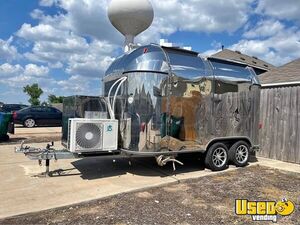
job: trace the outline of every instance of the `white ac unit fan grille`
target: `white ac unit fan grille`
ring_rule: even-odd
[[[76,126],[76,136],[75,134],[76,140],[76,148],[77,150],[96,149],[102,149],[102,134],[103,128],[102,124],[90,123],[77,123]]]
[[[118,120],[98,119],[86,119],[74,118],[69,120],[68,146],[69,151],[79,153],[87,153],[107,151],[112,151],[117,150],[118,140]]]

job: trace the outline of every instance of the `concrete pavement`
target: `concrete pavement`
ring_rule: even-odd
[[[14,153],[13,145],[2,145],[0,148],[0,178],[1,182],[0,189],[0,218],[57,207],[63,206],[109,196],[116,194],[180,181],[180,180],[216,174],[206,169],[196,160],[184,160],[185,166],[177,166],[178,170],[173,173],[171,164],[162,168],[157,166],[154,159],[150,158],[133,159],[130,166],[128,159],[118,159],[114,162],[112,159],[104,158],[92,158],[77,160],[61,160],[52,163],[50,167],[52,171],[60,169],[61,174],[50,178],[40,178],[35,175],[44,172],[45,167],[39,167],[36,161],[31,161],[22,154],[18,154]],[[264,165],[263,158],[258,161],[250,165],[255,165],[259,164]],[[227,170],[221,173],[237,169],[232,166]],[[34,144],[34,146],[41,147],[45,146],[45,144]],[[57,143],[56,148],[61,147]],[[268,165],[273,165],[270,161]],[[299,168],[295,170],[300,172]]]
[[[0,218],[14,215],[42,210],[81,202],[108,196],[123,192],[127,192],[139,189],[175,182],[182,179],[204,176],[213,173],[205,169],[196,163],[184,166],[178,166],[178,171],[174,174],[171,164],[163,168],[158,167],[153,158],[143,159],[133,159],[130,166],[127,159],[117,159],[114,163],[112,159],[94,158],[75,160],[58,160],[56,163],[51,161],[51,170],[55,170],[62,169],[62,175],[49,178],[39,178],[35,176],[39,173],[44,172],[45,167],[39,167],[36,161],[31,161],[22,154],[14,154],[13,145],[8,146],[0,146],[0,178],[1,182],[0,189]],[[39,147],[45,146],[45,144],[35,144],[33,145]],[[57,143],[56,148],[60,148]]]
[[[290,172],[299,173],[299,177],[300,179],[300,164],[298,164],[288,163],[276,160],[266,158],[258,157],[257,158],[258,161],[257,164],[264,166],[270,167],[275,169],[282,170],[288,172]]]

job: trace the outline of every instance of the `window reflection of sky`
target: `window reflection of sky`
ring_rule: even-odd
[[[198,57],[193,55],[180,54],[168,53],[168,54],[170,61],[171,65],[180,65],[188,67],[190,67],[198,69],[204,69],[204,64],[201,59],[201,58]]]
[[[128,94],[136,94],[141,95],[144,87],[145,95],[147,95],[142,97],[146,97],[149,94],[152,98],[152,101],[155,106],[156,102],[156,98],[153,97],[154,96],[153,87],[157,87],[159,89],[161,86],[162,81],[166,78],[166,75],[162,74],[155,73],[140,72],[136,72],[128,74]]]
[[[243,65],[237,65],[222,63],[212,61],[211,63],[213,67],[214,73],[215,76],[219,79],[234,81],[241,82],[248,82],[252,80],[253,75],[249,69]]]
[[[240,83],[245,82],[249,82],[249,79],[240,77],[241,78],[236,77],[220,76],[218,76],[217,79],[225,81],[238,82]]]
[[[181,53],[177,53],[169,52],[167,51],[170,61],[172,72],[177,75],[181,77],[189,78],[193,78],[206,75],[205,74],[205,66],[201,58],[198,57],[194,55],[187,54]]]
[[[238,72],[233,70],[234,69],[224,68],[218,68],[221,70],[227,71],[231,71]]]
[[[153,95],[153,87],[159,88],[163,77],[167,75],[169,67],[164,53],[161,48],[157,46],[149,45],[140,48],[128,54],[123,55],[115,60],[107,71],[106,76],[113,75],[124,76],[122,72],[129,72],[128,75],[133,76],[129,81],[129,87],[138,87],[137,90],[128,90],[130,93],[141,92],[142,85],[143,83],[146,94]],[[259,82],[254,71],[250,68],[245,66],[227,62],[226,61],[209,59],[206,61],[195,54],[192,54],[178,50],[170,49],[164,49],[170,61],[171,70],[173,75],[189,80],[197,80],[203,78],[211,79],[213,78],[225,81],[236,82],[246,82],[259,84]],[[166,74],[156,73],[154,71],[167,73]],[[143,52],[145,48],[147,48],[147,53]],[[132,72],[141,71],[137,73],[130,73]],[[212,68],[208,65],[209,61]],[[145,72],[149,70],[149,74]]]
[[[153,71],[168,72],[169,69],[168,64],[163,51],[162,51],[160,47],[149,45],[150,46],[145,46],[137,49],[130,53],[131,54],[126,54],[118,58],[111,64],[106,73],[106,77],[112,74],[115,74],[124,72],[141,70],[146,71]],[[144,51],[145,48],[147,48],[147,52],[145,54]]]

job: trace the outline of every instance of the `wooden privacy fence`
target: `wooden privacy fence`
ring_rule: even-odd
[[[258,154],[258,156],[294,163],[300,164],[300,86],[284,86],[286,87],[272,88],[265,88],[261,90],[260,120],[262,124],[262,128],[260,132],[260,144],[261,150]]]

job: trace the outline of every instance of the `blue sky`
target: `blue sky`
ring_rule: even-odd
[[[122,52],[123,38],[112,26],[108,21],[106,13],[109,0],[0,0],[0,101],[8,103],[27,103],[27,97],[22,91],[23,86],[37,82],[44,89],[43,101],[51,94],[68,96],[76,94],[97,95],[101,92],[101,77],[111,62]],[[212,1],[202,0],[151,0],[155,13],[154,21],[150,28],[137,37],[136,42],[143,44],[154,42],[158,43],[161,38],[180,46],[191,46],[194,50],[206,55],[212,54],[220,50],[221,45],[233,50],[238,50],[249,55],[258,57],[277,66],[282,65],[292,60],[300,58],[300,0],[294,0],[216,0]]]

